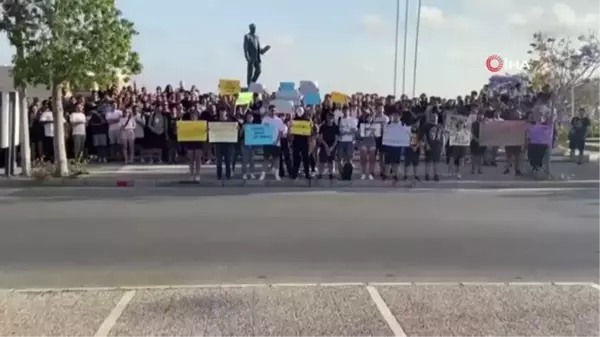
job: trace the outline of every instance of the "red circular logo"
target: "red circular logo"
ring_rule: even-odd
[[[492,55],[487,58],[485,63],[488,70],[492,72],[499,72],[503,67],[503,60],[500,56],[496,55]]]

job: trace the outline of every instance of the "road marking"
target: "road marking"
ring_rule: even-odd
[[[123,313],[130,301],[135,297],[136,291],[134,290],[130,290],[125,293],[117,304],[106,318],[95,334],[95,337],[107,337],[119,318]]]
[[[398,322],[395,317],[391,312],[389,308],[375,287],[371,286],[366,286],[366,288],[377,307],[380,313],[394,334],[394,336],[406,336],[404,331]]]

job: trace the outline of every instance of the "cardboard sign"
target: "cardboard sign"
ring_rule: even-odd
[[[210,143],[238,143],[238,122],[210,122],[208,126],[208,138]]]
[[[177,138],[178,142],[206,142],[208,137],[207,128],[207,121],[177,121],[176,124],[177,134]]]
[[[224,96],[233,95],[237,94],[241,92],[241,84],[239,80],[220,79],[219,82],[219,93]]]
[[[367,137],[377,137],[375,138],[381,137],[382,133],[382,125],[379,123],[374,123],[370,124],[361,124],[360,127],[360,136],[364,138]]]
[[[332,92],[331,95],[331,99],[333,103],[341,104],[345,104],[347,102],[348,98],[348,96],[342,93],[338,92]]]
[[[312,133],[312,121],[293,120],[291,124],[291,134],[293,135],[310,136]]]
[[[448,114],[446,117],[446,124],[445,126],[448,133],[450,146],[469,146],[472,138],[471,131],[471,123],[468,116],[464,116],[456,114]]]
[[[480,124],[480,137],[479,141],[482,146],[523,146],[526,142],[526,135],[528,123],[525,121],[489,121]]]
[[[410,146],[411,140],[411,127],[402,124],[397,123],[385,125],[383,132],[382,145],[394,147],[406,147]]]
[[[248,124],[244,126],[244,143],[249,146],[257,146],[270,145],[275,144],[277,138],[277,134],[275,129],[271,125],[267,124]]]

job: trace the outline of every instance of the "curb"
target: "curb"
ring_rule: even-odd
[[[175,180],[160,180],[138,179],[121,180],[113,178],[102,179],[86,178],[72,179],[38,181],[21,179],[14,179],[0,180],[0,186],[5,188],[64,187],[132,188],[245,188],[269,188],[273,187],[302,188],[405,188],[458,189],[500,189],[563,188],[600,188],[600,180],[520,180],[506,181],[472,180],[443,180],[439,182],[427,182],[423,181],[415,183],[402,181],[395,183],[391,181],[383,181],[379,180],[369,181],[354,180],[350,181],[329,180],[313,181],[299,180],[293,181],[287,180],[275,181],[271,180],[259,181],[254,180],[250,181],[236,180],[221,181],[217,180],[205,180],[198,182]]]

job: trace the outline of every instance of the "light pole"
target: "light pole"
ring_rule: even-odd
[[[405,89],[406,81],[406,57],[407,52],[408,22],[408,21],[409,0],[404,0],[406,1],[405,12],[405,23],[404,30],[405,28],[404,37],[403,59],[403,65],[402,84],[402,94],[406,93]]]
[[[417,18],[416,29],[415,46],[414,57],[413,80],[412,93],[412,97],[416,97],[416,84],[417,74],[418,52],[419,43],[420,27],[420,19],[422,0],[417,0],[418,2]]]
[[[396,0],[396,14],[395,37],[395,44],[394,61],[394,65],[393,88],[393,94],[395,98],[397,94],[397,89],[398,55],[399,34],[399,30],[400,8],[400,0]]]

